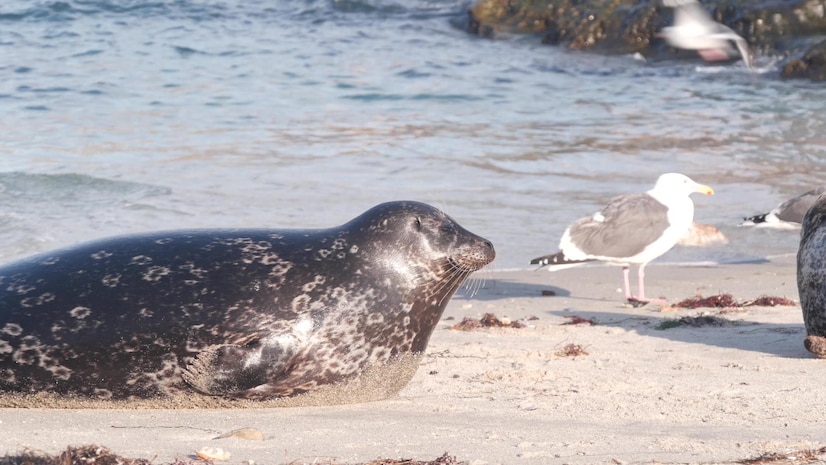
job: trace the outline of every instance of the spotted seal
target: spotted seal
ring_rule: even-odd
[[[83,397],[125,399],[196,393],[240,399],[267,399],[298,394],[355,377],[366,369],[402,355],[423,352],[447,302],[467,276],[492,261],[495,255],[492,243],[465,230],[443,212],[423,203],[407,201],[380,204],[340,227],[313,230],[229,229],[161,232],[104,239],[40,255],[0,267],[0,390],[78,395]]]
[[[804,345],[808,351],[821,358],[826,358],[826,195],[820,195],[804,216],[801,227],[801,238],[797,256],[797,281],[801,307],[807,334]]]

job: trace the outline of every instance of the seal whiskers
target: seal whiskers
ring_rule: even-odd
[[[453,273],[455,273],[457,281],[464,284],[467,289],[470,286],[474,288],[470,291],[471,296],[475,294],[479,290],[470,284],[473,282],[479,281],[473,279],[468,281],[467,279],[475,270],[464,265],[459,265],[452,261],[451,264],[454,268]]]
[[[484,289],[487,278],[483,276],[479,277],[472,277],[466,280],[463,286],[463,288],[469,298],[472,298],[476,296],[483,287]]]
[[[481,260],[464,257],[457,260],[452,257],[448,257],[444,262],[442,266],[442,279],[438,282],[437,286],[434,290],[434,294],[442,295],[442,299],[437,303],[440,305],[446,304],[445,297],[451,297],[455,290],[475,271],[481,269],[484,265]],[[453,291],[448,290],[453,289]]]
[[[447,289],[453,288],[454,289],[458,287],[471,272],[465,268],[460,266],[457,266],[450,261],[447,262],[451,265],[443,281],[441,281],[435,289],[435,294],[441,295],[441,299],[438,301],[438,305],[446,304],[447,300],[453,293],[451,292],[447,292]]]

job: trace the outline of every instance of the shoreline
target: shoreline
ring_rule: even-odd
[[[410,383],[398,395],[375,402],[315,407],[216,409],[0,409],[0,453],[11,454],[29,450],[55,454],[69,446],[98,444],[126,457],[152,459],[155,464],[186,458],[204,446],[221,447],[233,455],[227,463],[356,463],[382,458],[430,460],[446,452],[469,464],[612,463],[726,463],[772,453],[784,453],[823,446],[823,418],[818,407],[826,397],[821,381],[826,365],[804,350],[805,331],[799,306],[730,309],[664,309],[651,304],[636,309],[622,302],[620,268],[605,266],[589,266],[551,272],[489,270],[475,275],[467,290],[478,289],[472,297],[463,287],[451,300]],[[767,295],[797,299],[794,257],[786,256],[758,264],[698,266],[651,265],[647,270],[647,288],[652,296],[666,295],[670,304],[689,297],[729,292],[739,301]],[[487,328],[461,332],[450,328],[466,317],[479,318],[486,313],[526,323],[524,328]],[[721,326],[682,326],[660,329],[663,322],[699,315],[715,316]],[[243,427],[261,430],[266,440],[212,439],[220,434]],[[566,356],[559,351],[569,344],[578,344],[588,355]],[[564,325],[575,316],[591,320],[596,324]],[[550,289],[557,296],[541,296]]]

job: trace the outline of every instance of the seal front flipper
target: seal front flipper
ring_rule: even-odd
[[[807,337],[804,341],[804,345],[807,350],[811,353],[815,355],[819,358],[826,358],[826,338],[820,336],[816,336],[812,335]]]
[[[220,396],[229,396],[240,395],[246,398],[245,392],[267,384],[270,380],[283,374],[287,369],[290,360],[295,354],[295,350],[287,346],[274,347],[256,343],[248,346],[232,345],[214,345],[205,349],[189,362],[182,374],[183,380],[193,388],[201,393]]]

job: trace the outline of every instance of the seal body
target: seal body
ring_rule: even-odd
[[[491,261],[496,256],[490,242],[465,230],[441,211],[419,202],[392,202],[379,205],[340,227],[317,230],[200,230],[161,232],[104,239],[32,257],[0,268],[0,391],[47,392],[103,398],[145,398],[191,392],[235,398],[269,398],[294,395],[354,377],[367,368],[405,354],[422,353],[449,299],[468,275]]]
[[[804,344],[807,349],[818,357],[826,358],[826,195],[821,195],[807,212],[803,219],[801,227],[801,239],[797,257],[797,279],[800,302],[807,334]]]

